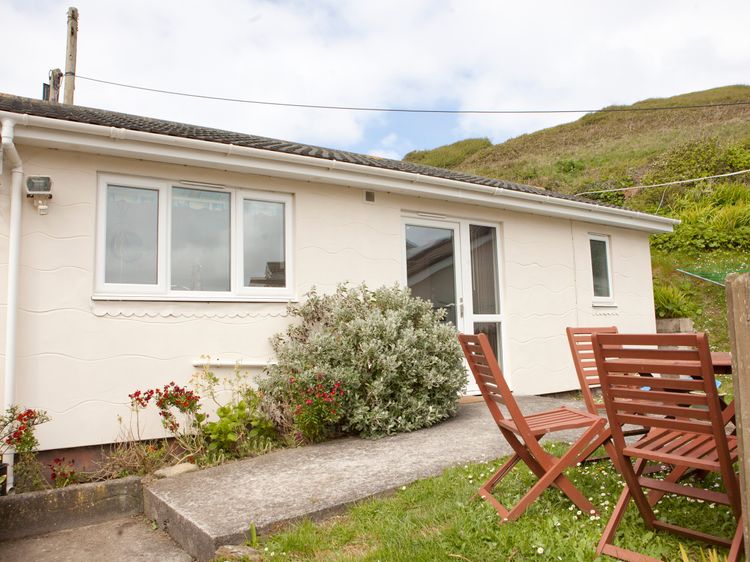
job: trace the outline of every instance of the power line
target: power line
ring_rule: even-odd
[[[644,185],[628,187],[608,189],[602,190],[581,192],[574,194],[579,196],[593,194],[624,191],[636,189],[642,189],[660,187],[664,187],[695,182],[709,179],[713,179],[733,176],[750,173],[750,169],[740,171],[703,177],[668,182],[656,184]]]
[[[279,102],[204,95],[135,85],[84,76],[76,75],[78,79],[120,87],[149,92],[201,99],[268,106],[345,111],[432,114],[560,114],[631,112],[666,111],[743,106],[750,105],[750,101],[742,101],[729,103],[699,104],[676,106],[638,107],[591,109],[550,109],[528,110],[469,110],[445,109],[392,108],[359,106],[345,106]]]

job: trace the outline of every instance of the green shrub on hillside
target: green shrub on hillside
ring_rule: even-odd
[[[750,187],[742,184],[729,183],[716,186],[702,186],[689,191],[671,203],[671,214],[682,221],[675,229],[674,233],[652,237],[652,247],[666,251],[681,251],[696,252],[720,250],[750,251]]]
[[[653,287],[654,293],[654,299],[655,313],[658,318],[674,318],[691,317],[696,311],[696,307],[692,302],[688,294],[677,287],[670,285],[655,282]]]
[[[441,323],[442,314],[433,310],[430,303],[410,296],[409,290],[395,286],[369,290],[365,286],[353,287],[342,285],[333,294],[325,295],[312,290],[303,304],[290,307],[290,315],[300,320],[273,338],[272,344],[279,363],[271,367],[261,386],[272,398],[277,397],[282,408],[290,380],[297,377],[321,374],[326,381],[339,381],[344,392],[340,425],[343,430],[371,437],[418,429],[432,425],[456,414],[458,395],[467,380],[454,326]]]
[[[648,185],[723,174],[750,169],[750,151],[744,143],[725,144],[714,137],[686,142],[670,150],[652,164],[651,169],[644,176],[643,183]],[[712,188],[710,182],[693,186],[671,187],[644,190],[637,197],[638,203],[652,209],[656,206],[669,208],[680,205],[680,200],[689,199],[698,200],[705,195],[711,195]]]

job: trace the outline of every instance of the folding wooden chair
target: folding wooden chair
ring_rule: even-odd
[[[521,412],[502,374],[487,338],[484,334],[472,335],[460,334],[459,339],[464,353],[484,399],[500,431],[514,450],[512,457],[490,478],[480,488],[478,494],[495,508],[502,522],[516,520],[547,487],[554,485],[566,494],[570,500],[582,510],[588,513],[596,509],[574,486],[562,472],[579,461],[581,452],[605,430],[605,420],[599,416],[565,407],[525,416]],[[521,459],[539,479],[513,508],[507,509],[492,495],[492,491]],[[558,431],[579,428],[584,429],[583,433],[560,458],[555,457],[543,449],[538,441],[546,434]],[[505,404],[510,417],[506,418],[500,409],[499,404]]]
[[[600,385],[598,372],[594,355],[591,336],[595,333],[617,334],[619,329],[615,326],[608,327],[566,327],[566,332],[582,396],[587,409],[590,413],[606,417],[604,401],[596,401],[592,389]],[[609,457],[589,457],[600,446],[608,444],[611,435],[608,430],[598,442],[592,443],[585,455],[584,461],[592,462],[609,459],[613,456],[608,452]],[[625,436],[642,435],[646,433],[645,428],[633,428],[625,431]]]
[[[604,403],[596,401],[591,388],[600,385],[598,372],[592,346],[592,334],[597,333],[618,333],[618,329],[615,325],[610,327],[566,327],[566,332],[583,399],[587,410],[591,413],[606,416]]]
[[[616,464],[626,484],[597,548],[597,554],[605,554],[625,560],[642,562],[655,559],[613,545],[617,529],[631,498],[635,503],[648,529],[666,530],[691,538],[730,548],[729,561],[739,560],[742,543],[741,505],[738,478],[733,468],[738,456],[736,437],[726,433],[727,414],[723,416],[716,387],[707,336],[699,334],[593,334],[592,339],[606,411],[609,419]],[[666,492],[730,506],[738,524],[732,540],[664,521],[656,518],[649,495],[663,496]],[[660,480],[644,476],[644,470],[649,462],[664,463],[674,466],[673,474],[693,468],[721,474],[726,493],[682,485],[672,480]],[[626,423],[648,427],[648,433],[635,443],[627,444],[622,428]],[[679,349],[663,349],[665,345]]]

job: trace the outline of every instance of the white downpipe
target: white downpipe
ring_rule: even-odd
[[[16,336],[18,281],[23,196],[23,171],[22,162],[14,143],[14,120],[6,118],[2,120],[2,150],[5,160],[12,166],[11,175],[11,199],[9,233],[9,254],[8,263],[6,323],[6,338],[3,405],[4,411],[15,402],[16,348]],[[7,452],[2,461],[9,464],[7,484],[9,490],[13,485],[13,452]]]

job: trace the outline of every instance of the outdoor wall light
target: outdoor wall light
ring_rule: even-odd
[[[52,198],[51,187],[51,178],[47,176],[33,176],[27,178],[26,185],[26,194],[27,198],[32,198],[35,206],[40,215],[46,215],[48,211],[48,205],[47,201]]]

